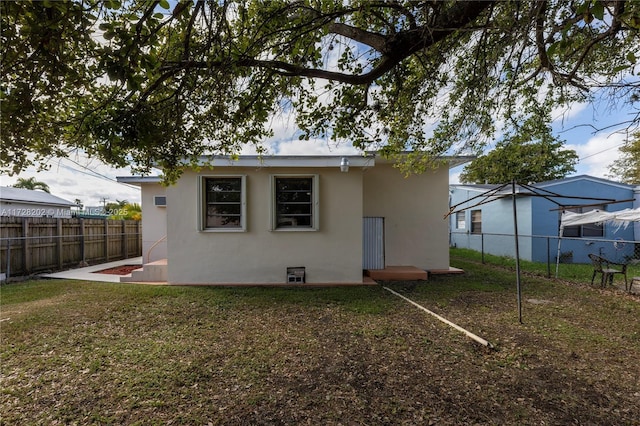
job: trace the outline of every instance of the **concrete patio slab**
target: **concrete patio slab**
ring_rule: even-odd
[[[124,265],[134,265],[139,264],[142,268],[142,257],[136,257],[105,263],[53,273],[40,275],[41,278],[58,279],[68,279],[105,282],[120,282],[120,278],[124,275],[105,274],[95,273],[98,271]]]

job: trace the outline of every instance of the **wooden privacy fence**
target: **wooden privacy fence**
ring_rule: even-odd
[[[140,256],[142,252],[141,229],[140,221],[99,219],[67,218],[0,217],[0,270],[6,277],[28,275],[39,272],[57,270],[88,264],[100,263]]]

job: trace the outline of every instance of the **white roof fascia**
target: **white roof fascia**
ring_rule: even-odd
[[[138,185],[146,183],[158,183],[158,185],[162,181],[160,176],[118,176],[116,178],[117,182],[125,183],[133,185]]]
[[[199,166],[228,167],[251,167],[255,168],[270,167],[286,167],[325,168],[332,167],[339,168],[342,158],[349,159],[349,167],[371,167],[375,165],[375,160],[373,156],[351,155],[333,155],[331,156],[239,156],[235,158],[230,156],[216,156],[212,157],[202,156],[199,162]]]
[[[445,156],[441,159],[449,163],[449,168],[451,169],[470,162],[476,159],[478,157],[474,156]]]

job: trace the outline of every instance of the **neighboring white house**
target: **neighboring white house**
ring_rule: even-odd
[[[9,187],[0,187],[0,216],[35,217],[71,218],[71,207],[76,207],[76,204],[43,191]]]
[[[369,156],[248,156],[233,160],[227,157],[214,157],[213,168],[187,169],[175,185],[163,187],[158,177],[119,177],[118,181],[141,186],[143,221],[143,257],[146,264],[166,257],[166,280],[173,284],[219,284],[284,283],[302,279],[307,283],[363,283],[363,270],[384,268],[391,265],[414,266],[425,271],[449,269],[449,247],[447,222],[444,218],[448,205],[448,163],[436,169],[406,177],[387,160]],[[449,159],[456,166],[461,160]]]

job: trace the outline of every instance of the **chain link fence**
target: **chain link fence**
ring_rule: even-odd
[[[613,239],[598,238],[545,236],[537,235],[518,235],[518,249],[520,256],[520,260],[545,264],[549,275],[555,275],[557,267],[558,277],[562,278],[563,271],[568,270],[562,266],[572,264],[591,264],[588,254],[595,254],[615,263],[628,264],[640,264],[640,241],[625,240],[621,238]],[[514,234],[450,232],[450,246],[456,248],[465,248],[480,252],[484,260],[485,254],[506,257],[515,259],[516,255],[515,238]]]

